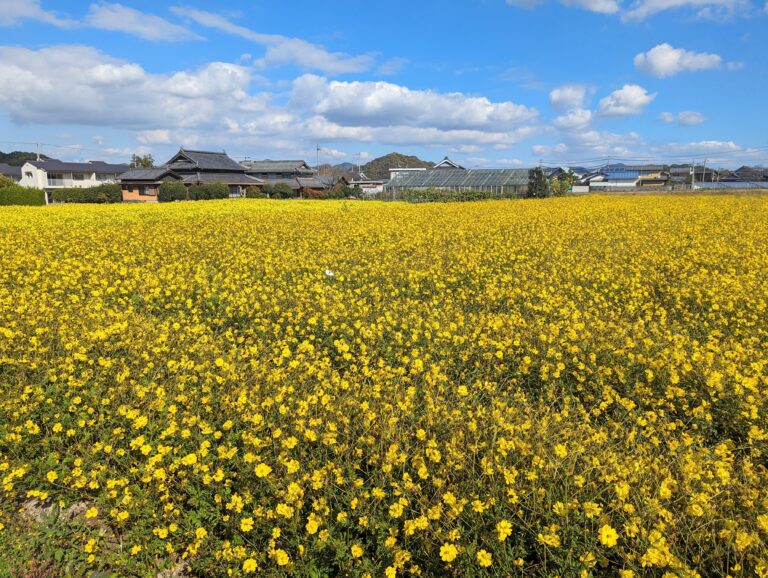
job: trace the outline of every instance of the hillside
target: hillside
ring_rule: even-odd
[[[430,168],[434,166],[434,162],[425,161],[415,156],[409,156],[394,152],[375,159],[362,166],[363,171],[369,179],[376,180],[385,180],[389,179],[389,168]]]
[[[14,151],[9,153],[4,153],[0,150],[0,163],[7,164],[13,166],[21,166],[26,162],[32,160],[36,160],[37,156],[35,153],[18,151]],[[41,158],[47,159],[46,155],[41,155]]]

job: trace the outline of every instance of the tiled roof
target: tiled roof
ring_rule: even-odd
[[[186,169],[215,170],[234,172],[239,172],[244,171],[244,167],[232,159],[224,152],[197,151],[193,150],[180,149],[180,151],[171,159],[165,165],[171,168]]]
[[[253,160],[243,161],[242,165],[250,172],[259,173],[282,173],[291,172],[310,173],[314,172],[304,160],[268,160]]]
[[[256,178],[243,173],[231,172],[209,173],[202,172],[197,174],[185,175],[182,181],[187,184],[206,183],[222,183],[230,185],[258,185],[263,184],[262,180]]]
[[[119,178],[122,181],[156,181],[161,179],[165,176],[173,173],[168,167],[157,167],[155,168],[134,168],[120,175]]]
[[[21,168],[22,167],[9,165],[8,164],[0,163],[0,174],[15,178],[20,178],[22,173]]]
[[[126,172],[130,167],[126,164],[112,164],[101,161],[92,161],[83,163],[71,162],[67,162],[54,159],[48,159],[50,160],[28,161],[31,165],[48,172],[78,172],[87,173],[92,172],[98,174],[120,174]]]

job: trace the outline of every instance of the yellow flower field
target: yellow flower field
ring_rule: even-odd
[[[219,576],[768,576],[768,199],[757,197],[657,197],[596,197],[436,205],[323,202],[225,201],[147,206],[66,206],[0,209],[0,575],[23,576],[30,568],[45,566],[55,575],[152,576],[183,563],[189,576]],[[33,504],[47,513],[36,518],[23,515]]]

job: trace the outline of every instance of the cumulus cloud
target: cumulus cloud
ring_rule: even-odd
[[[339,52],[330,52],[326,48],[300,39],[271,34],[260,33],[239,25],[218,14],[189,7],[172,7],[171,11],[180,17],[189,19],[203,26],[240,37],[266,47],[266,55],[254,63],[261,66],[293,64],[305,69],[322,71],[327,74],[341,74],[362,72],[372,68],[375,59],[371,54],[354,56]]]
[[[591,110],[580,108],[570,110],[567,114],[556,117],[553,123],[556,127],[566,129],[573,129],[583,127],[589,125],[593,117],[593,114]]]
[[[659,117],[663,122],[671,124],[675,123],[681,126],[692,126],[702,124],[706,119],[701,113],[694,111],[682,111],[682,112],[675,114],[668,112],[663,112]]]
[[[202,39],[202,37],[184,27],[166,20],[158,16],[144,13],[117,3],[111,4],[107,3],[91,4],[89,13],[85,16],[85,23],[91,27],[108,30],[125,32],[152,41],[166,41],[170,42]]]
[[[603,116],[623,116],[636,115],[642,113],[645,107],[653,101],[658,93],[649,94],[645,88],[635,84],[626,84],[620,89],[614,91],[599,101],[599,113]]]
[[[422,128],[436,128],[442,130],[470,130],[501,131],[510,130],[535,121],[539,115],[535,109],[510,102],[493,102],[484,97],[470,96],[460,93],[442,93],[426,90],[412,90],[407,87],[387,82],[352,82],[328,81],[314,75],[304,75],[294,82],[294,91],[302,97],[296,100],[307,101],[303,95],[312,95],[312,111],[333,122],[345,126],[378,126],[382,127],[399,125]]]
[[[663,78],[677,74],[681,72],[721,68],[722,60],[720,55],[712,53],[699,53],[679,48],[675,48],[666,42],[656,46],[644,53],[637,54],[634,59],[634,67],[659,78]]]
[[[587,98],[588,88],[585,84],[572,83],[562,85],[557,87],[550,92],[549,97],[550,104],[555,108],[559,110],[566,110],[584,107]]]
[[[0,83],[0,103],[16,122],[50,123],[143,128],[156,128],[157,124],[173,126],[209,126],[221,123],[219,119],[229,111],[251,112],[265,109],[268,103],[264,96],[249,96],[250,71],[245,67],[229,63],[213,62],[195,70],[164,74],[150,74],[137,64],[111,57],[91,47],[75,45],[64,45],[37,50],[5,46],[0,46],[0,78],[14,78],[14,83]]]
[[[33,20],[59,27],[69,27],[77,24],[73,20],[63,17],[52,11],[43,9],[39,0],[0,0],[0,26],[12,26],[20,23],[25,20]]]

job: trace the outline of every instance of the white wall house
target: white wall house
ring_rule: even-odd
[[[22,166],[20,185],[43,189],[48,192],[58,188],[89,188],[105,183],[113,183],[117,181],[117,177],[129,169],[128,164],[112,164],[101,161],[91,161],[82,163],[72,162],[65,162],[53,159],[29,161]]]

